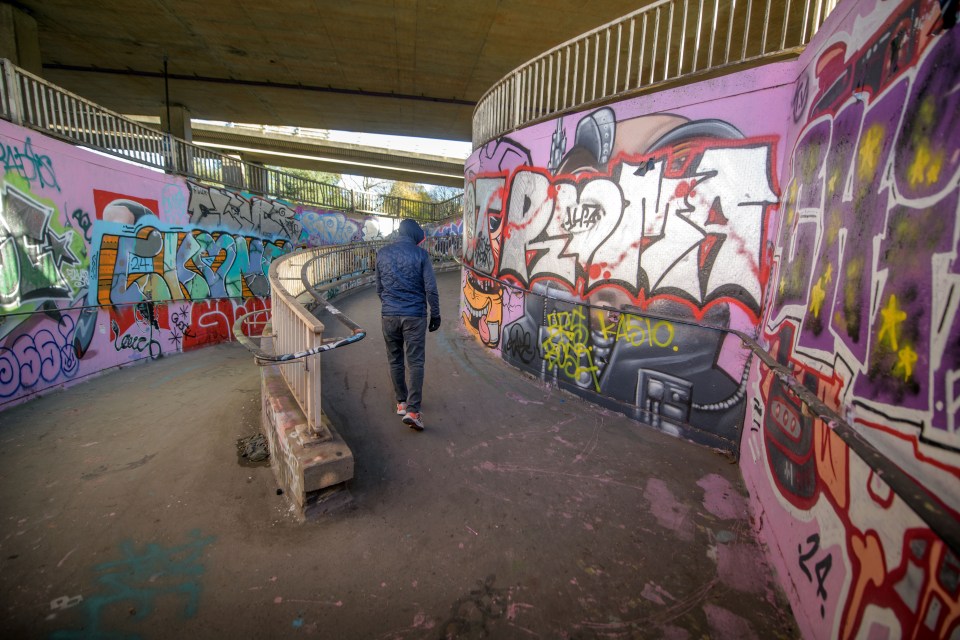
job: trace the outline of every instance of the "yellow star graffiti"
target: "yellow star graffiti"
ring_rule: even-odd
[[[943,165],[944,155],[943,151],[932,152],[928,143],[925,141],[918,145],[913,160],[908,169],[908,178],[909,182],[912,187],[917,187],[921,185],[932,185],[939,181],[940,177],[940,172]]]
[[[902,371],[904,380],[909,380],[912,375],[914,366],[918,359],[917,353],[908,345],[898,351],[898,359],[896,364],[893,369],[893,372]]]
[[[811,296],[810,309],[814,316],[814,317],[818,317],[821,310],[822,304],[825,298],[826,294],[825,290],[822,285],[822,279],[821,277],[811,291]]]
[[[786,279],[785,277],[781,277],[779,284],[779,293],[782,295],[786,287]]]
[[[828,188],[831,193],[836,193],[836,186],[840,176],[840,171],[834,171],[828,181]]]
[[[873,176],[876,171],[880,153],[880,147],[883,141],[885,131],[883,126],[879,124],[875,124],[867,130],[862,139],[859,151],[859,174],[861,178],[867,179]]]
[[[824,282],[828,284],[832,282],[832,273],[833,269],[832,267],[832,263],[828,263],[826,271],[823,277],[824,278]]]
[[[899,326],[907,317],[907,313],[899,309],[895,293],[891,294],[888,300],[887,306],[881,311],[882,323],[878,336],[878,342],[882,344],[886,336],[889,340],[890,345],[893,351],[898,351],[898,339],[897,335]]]

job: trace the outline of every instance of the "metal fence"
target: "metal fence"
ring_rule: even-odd
[[[58,138],[144,165],[197,180],[275,198],[283,198],[306,204],[349,212],[373,214],[392,217],[412,217],[422,222],[438,222],[459,214],[462,208],[462,195],[443,202],[422,202],[397,197],[375,196],[316,181],[216,152],[162,132],[113,112],[57,86],[12,64],[9,60],[0,59],[0,117]]]
[[[695,77],[754,61],[797,54],[810,39],[836,5],[839,0],[660,0],[558,46],[517,68],[499,81],[478,102],[473,115],[473,148],[507,132],[560,113],[657,87],[672,80]]]

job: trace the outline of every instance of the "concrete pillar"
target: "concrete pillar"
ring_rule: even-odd
[[[161,107],[161,131],[170,133],[174,136],[188,142],[192,141],[191,119],[189,110],[185,106],[172,104],[168,107]],[[169,112],[169,123],[168,120],[168,110]]]
[[[172,138],[176,138],[188,142],[192,142],[191,121],[189,110],[181,105],[170,105],[169,108],[165,106],[161,108],[161,132],[170,134],[171,138],[167,138],[168,148],[166,162],[167,171],[189,176],[195,176],[193,161],[193,152],[192,147],[181,144]]]
[[[22,11],[8,4],[0,4],[0,58],[7,58],[16,65],[36,75],[42,75],[42,65],[37,25],[35,19]]]

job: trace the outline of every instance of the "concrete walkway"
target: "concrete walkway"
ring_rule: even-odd
[[[306,635],[321,638],[771,638],[796,636],[792,615],[776,589],[753,538],[738,468],[722,455],[654,431],[529,379],[498,360],[457,327],[458,273],[439,276],[445,325],[429,338],[424,433],[412,432],[394,415],[376,297],[370,289],[343,298],[337,306],[371,332],[366,340],[324,356],[324,407],[357,458],[350,509],[305,525],[296,524],[269,468],[240,466],[235,443],[259,428],[259,373],[250,356],[237,344],[221,345],[133,367],[0,413],[0,617],[0,636],[7,638],[276,638]]]

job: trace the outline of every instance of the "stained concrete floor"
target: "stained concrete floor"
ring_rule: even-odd
[[[357,461],[350,508],[304,525],[297,524],[268,467],[240,466],[234,443],[258,430],[260,373],[239,344],[224,344],[122,370],[0,413],[0,635],[5,638],[269,638],[296,637],[379,639],[448,638],[792,638],[798,632],[753,536],[738,467],[716,452],[667,436],[566,395],[503,364],[457,326],[458,275],[439,275],[445,325],[429,338],[424,433],[412,432],[394,415],[375,294],[368,289],[340,300],[337,306],[372,332],[361,342],[323,356],[324,409],[353,450]]]

